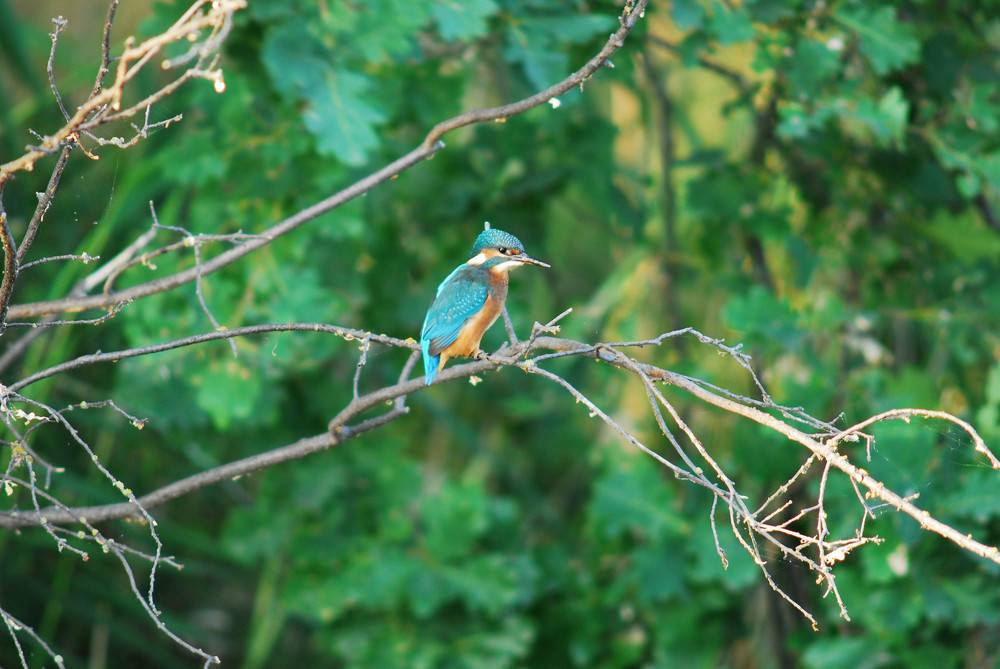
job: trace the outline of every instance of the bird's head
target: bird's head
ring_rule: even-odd
[[[519,239],[507,232],[492,227],[483,231],[478,237],[474,245],[467,264],[472,265],[481,265],[492,271],[505,272],[525,264],[535,265],[547,268],[549,265],[528,255]]]

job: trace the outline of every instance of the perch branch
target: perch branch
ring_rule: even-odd
[[[857,434],[874,421],[913,416],[951,420],[968,431],[979,451],[996,467],[1000,463],[969,425],[947,414],[916,409],[898,409],[822,439],[806,433],[759,408],[712,391],[694,379],[649,364],[634,361],[610,344],[593,345],[547,335],[504,347],[487,359],[448,367],[437,376],[443,382],[479,375],[502,366],[514,366],[556,381],[553,375],[539,366],[539,362],[553,357],[552,353],[526,358],[529,352],[545,350],[568,355],[590,357],[657,382],[676,387],[706,403],[761,424],[806,447],[811,453],[865,488],[875,497],[918,521],[921,526],[944,537],[975,554],[1000,564],[998,549],[979,542],[936,519],[880,483],[838,451],[836,444]],[[424,389],[423,378],[409,379],[402,376],[397,383],[353,398],[330,423],[328,432],[205,471],[136,499],[145,509],[223,480],[254,472],[334,446],[406,414],[406,408],[397,403],[388,414],[353,425],[348,424],[366,411]],[[282,331],[311,331],[416,351],[416,342],[325,324],[270,324],[208,333],[148,347],[84,356],[39,372],[9,387],[12,394],[36,381],[88,365],[118,360],[231,337]],[[105,520],[134,516],[139,509],[131,502],[74,511],[88,518]],[[22,527],[39,524],[37,511],[13,511],[0,514],[0,527]],[[56,509],[45,509],[46,518],[53,524],[74,522],[75,515]],[[707,486],[730,502],[739,498],[734,489],[723,491],[710,482]],[[704,486],[706,482],[697,468],[682,475]],[[785,415],[797,413],[796,409],[767,404],[770,409]],[[751,519],[763,511],[751,512],[739,502],[740,513]],[[406,365],[412,369],[415,364],[413,355]]]

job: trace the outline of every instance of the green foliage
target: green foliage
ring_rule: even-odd
[[[546,105],[506,121],[452,132],[437,156],[202,282],[206,305],[223,325],[316,320],[414,338],[436,285],[465,255],[484,220],[515,233],[553,270],[511,279],[510,311],[519,334],[572,306],[562,334],[591,342],[649,337],[685,325],[744,347],[773,398],[847,426],[894,406],[946,409],[974,423],[994,448],[1000,438],[1000,300],[998,18],[988,4],[681,0],[654,4],[623,52],[555,109]],[[330,451],[186,496],[155,511],[165,548],[189,568],[158,577],[158,604],[187,635],[234,667],[484,667],[806,666],[825,667],[992,666],[1000,655],[996,569],[881,507],[866,526],[886,541],[856,549],[836,568],[850,623],[805,570],[769,553],[767,568],[821,622],[818,634],[769,589],[719,509],[710,525],[711,498],[611,435],[567,395],[536,378],[507,369],[477,385],[439,385],[410,397],[406,417]],[[525,0],[382,0],[374,2],[251,1],[225,46],[225,94],[194,81],[151,112],[155,119],[185,116],[128,151],[101,149],[99,161],[74,159],[30,259],[83,250],[110,258],[149,228],[151,200],[160,223],[197,233],[256,232],[320,200],[416,146],[435,123],[464,110],[509,102],[554,84],[594,55],[616,24],[617,3]],[[225,342],[130,360],[54,379],[37,397],[56,404],[108,397],[151,422],[140,434],[112,413],[83,412],[82,429],[111,469],[140,494],[205,469],[317,434],[352,397],[358,343],[303,333],[240,340],[236,359]],[[91,612],[112,631],[106,666],[190,666],[191,660],[155,631],[121,583],[120,566],[99,554],[84,564],[56,554],[50,537],[0,535],[0,604],[34,625],[77,667],[91,658]],[[917,419],[878,428],[869,463],[864,442],[840,445],[877,478],[986,543],[1000,543],[997,479],[963,433]],[[22,361],[25,374],[80,354],[154,343],[213,329],[192,286],[131,304],[110,323],[60,332]],[[4,152],[61,122],[43,82],[49,16],[0,0],[0,17],[14,7],[19,30],[0,20],[0,91],[19,102],[0,110]],[[804,456],[796,445],[676,394],[669,397],[754,507],[797,469]],[[669,458],[674,454],[649,415],[642,388],[590,360],[553,362],[553,368]],[[635,354],[738,392],[755,393],[745,371],[687,338]],[[121,498],[54,427],[38,433],[83,503]],[[94,44],[63,41],[55,67],[71,109],[92,82]],[[29,269],[16,301],[45,299],[89,273],[79,266],[52,263]],[[833,530],[849,535],[860,521],[855,488],[831,476],[826,509]],[[11,224],[18,228],[44,185],[42,164],[3,192]],[[406,355],[372,346],[359,382],[362,391],[396,381]],[[117,285],[139,283],[194,263],[190,247],[124,273]],[[114,33],[147,35],[175,20],[185,2],[157,2],[155,17]],[[816,464],[797,482],[796,503],[807,506],[819,488]],[[661,117],[669,110],[673,163],[663,165]],[[71,31],[94,11],[65,7]],[[18,666],[11,646],[0,644],[0,666]],[[180,241],[182,234],[163,230],[156,242]],[[663,84],[667,111],[652,82]]]
[[[876,75],[883,76],[902,67],[915,63],[919,56],[920,44],[916,37],[913,25],[898,20],[896,8],[888,5],[873,9],[856,4],[846,3],[835,15],[835,20],[850,31],[857,38],[859,51],[867,58]]]
[[[446,41],[469,40],[485,36],[489,28],[488,19],[497,13],[498,7],[494,0],[473,0],[466,2],[453,1],[449,2],[437,2],[432,4],[430,11],[441,37]]]
[[[307,25],[300,20],[280,22],[268,31],[261,55],[277,91],[292,104],[304,99],[306,105],[303,115],[303,123],[316,140],[315,147],[318,152],[350,165],[363,164],[369,156],[369,151],[378,145],[377,127],[386,120],[385,112],[371,102],[374,87],[368,78],[350,70],[330,68],[331,54],[320,39],[312,34]]]

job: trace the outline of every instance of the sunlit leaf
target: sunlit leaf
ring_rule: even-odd
[[[882,75],[918,61],[920,50],[920,44],[911,25],[899,19],[894,7],[885,5],[875,8],[860,6],[843,5],[835,14],[838,21],[858,35],[861,51],[866,56],[877,74]]]

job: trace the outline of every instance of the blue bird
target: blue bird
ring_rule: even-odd
[[[481,338],[502,312],[508,291],[509,271],[525,264],[549,268],[548,264],[530,257],[519,240],[507,232],[488,228],[477,237],[468,261],[455,269],[439,286],[435,297],[429,308],[422,328],[421,339],[426,384],[430,385],[450,357],[478,357]]]

